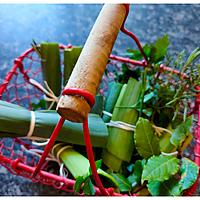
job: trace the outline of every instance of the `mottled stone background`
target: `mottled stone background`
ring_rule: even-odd
[[[83,45],[102,6],[94,4],[92,5],[88,4],[82,5],[78,4],[46,5],[25,5],[21,4],[17,5],[12,5],[0,4],[0,83],[12,65],[13,59],[21,54],[25,50],[30,47],[32,38],[38,42],[45,41],[57,42],[66,44],[70,43],[74,45]],[[135,33],[139,38],[143,44],[147,42],[153,42],[158,37],[168,33],[171,43],[170,48],[171,53],[185,49],[187,54],[200,45],[200,13],[200,4],[190,5],[168,5],[146,5],[138,4],[131,6],[131,10],[125,26]],[[66,193],[55,190],[50,187],[37,184],[23,178],[14,176],[8,173],[2,166],[0,169],[0,195],[66,195]],[[133,47],[134,43],[124,35],[120,33],[115,45],[113,52],[119,54],[129,47]]]

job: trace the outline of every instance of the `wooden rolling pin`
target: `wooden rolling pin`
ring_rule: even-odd
[[[68,82],[65,88],[79,88],[85,90],[89,92],[95,96],[97,91],[105,69],[108,61],[109,56],[111,52],[119,31],[122,25],[126,15],[126,7],[122,4],[107,4],[103,6],[103,7],[92,29],[81,53],[72,73]],[[82,122],[87,117],[89,112],[91,108],[85,99],[79,96],[75,95],[65,95],[60,98],[57,107],[57,112],[64,118],[71,121],[76,122]]]

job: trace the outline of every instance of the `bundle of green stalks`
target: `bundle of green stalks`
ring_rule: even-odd
[[[106,148],[104,151],[103,156],[103,162],[111,169],[115,171],[119,171],[121,167],[123,161],[130,162],[130,161],[134,147],[133,135],[133,131],[132,130],[128,130],[118,127],[114,127],[110,126],[109,129],[109,135]],[[134,79],[130,78],[127,84],[124,84],[114,107],[113,113],[111,119],[111,121],[116,122],[123,122],[131,125],[135,125],[137,121],[138,117],[138,111],[136,111],[133,107],[133,105],[137,103],[141,93],[142,88],[142,84]]]

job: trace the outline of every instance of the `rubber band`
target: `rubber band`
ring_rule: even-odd
[[[51,150],[51,154],[54,155],[55,155],[54,152],[55,148],[56,148],[61,145],[65,143],[58,143],[54,145]]]
[[[59,172],[60,176],[65,177],[63,178],[67,178],[68,174],[69,174],[67,169],[65,168],[64,167],[64,163],[61,163],[60,166]]]
[[[29,130],[27,134],[27,136],[29,139],[32,135],[35,127],[35,120],[36,122],[35,118],[35,114],[34,111],[30,111],[31,113],[31,120]]]
[[[162,155],[167,156],[171,156],[179,154],[178,153],[178,151],[173,152],[169,153],[161,152]]]
[[[48,144],[49,140],[50,139],[46,139],[46,141],[44,142],[40,142],[32,141],[32,144],[38,146],[46,146]]]
[[[60,161],[60,154],[64,152],[62,151],[64,151],[73,147],[69,145],[67,146],[65,146],[60,149],[59,150],[56,155],[55,154],[56,159]]]
[[[114,127],[129,131],[135,131],[136,126],[134,125],[129,124],[121,121],[112,121],[112,120],[108,123],[105,124],[108,126]]]
[[[102,113],[110,117],[112,117],[112,113],[106,111],[102,111]]]

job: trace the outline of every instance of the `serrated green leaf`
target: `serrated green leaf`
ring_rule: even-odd
[[[155,47],[154,45],[155,49],[154,59],[157,63],[162,57],[164,57],[167,51],[167,49],[169,45],[169,40],[167,35],[162,36],[164,37],[158,39],[156,42]]]
[[[151,47],[147,44],[146,43],[143,47],[143,50],[146,56],[149,57],[151,52]]]
[[[123,192],[127,192],[131,190],[131,184],[128,179],[124,177],[124,176],[120,174],[116,174],[112,173],[111,175],[113,176],[118,183],[120,191]]]
[[[80,192],[81,187],[85,179],[81,176],[79,176],[79,178],[78,176],[74,185],[74,191],[76,192]]]
[[[154,133],[154,129],[152,127],[151,123],[146,119],[140,117],[136,125],[136,129],[134,135],[134,137],[136,148],[139,154],[144,158],[148,158],[153,155],[157,155],[160,153],[159,146],[159,141],[157,137]]]
[[[148,161],[144,168],[142,175],[142,184],[145,180],[152,181],[162,181],[167,180],[173,175],[178,172],[179,168],[179,161],[176,157],[172,156],[166,156],[160,155],[158,156],[152,156]]]
[[[179,183],[182,190],[182,191],[189,188],[193,185],[196,180],[198,176],[199,171],[199,167],[193,162],[187,158],[182,158],[182,162],[180,170],[181,174],[181,179]]]
[[[95,195],[95,191],[94,186],[92,183],[91,179],[89,178],[90,177],[86,178],[83,188],[83,191],[85,195]]]
[[[151,195],[156,196],[179,196],[181,195],[181,191],[179,183],[179,181],[173,177],[172,177],[168,180],[163,182],[155,181],[149,181],[149,183],[147,185],[148,189],[151,194]]]
[[[143,57],[140,51],[139,50],[129,49],[127,51],[130,55],[131,59],[138,60],[142,59]]]
[[[170,142],[177,148],[181,146],[181,145],[184,141],[188,135],[191,127],[192,125],[192,116],[188,117],[185,121],[186,122],[183,122],[179,125],[177,127],[172,134],[171,139],[170,137]]]

